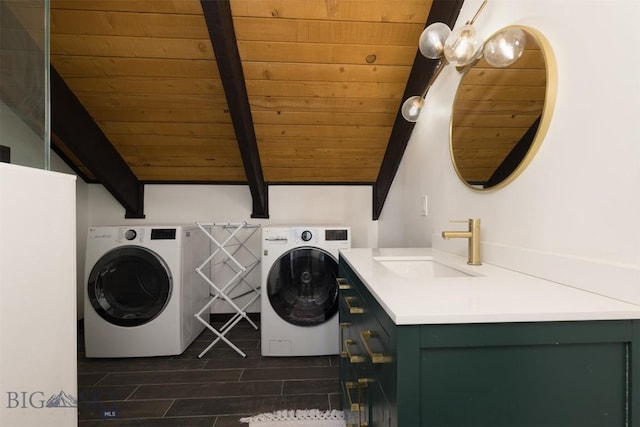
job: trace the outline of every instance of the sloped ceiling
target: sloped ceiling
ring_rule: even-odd
[[[129,217],[142,217],[144,183],[248,183],[252,192],[254,217],[268,217],[268,184],[366,184],[374,187],[373,218],[378,218],[413,127],[398,115],[403,98],[422,92],[436,64],[417,54],[417,39],[427,23],[438,21],[454,24],[463,1],[384,0],[51,0],[50,30],[52,146],[88,182],[100,182],[123,204]],[[15,0],[11,8],[19,20],[29,26],[28,10]]]

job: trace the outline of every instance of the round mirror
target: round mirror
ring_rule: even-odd
[[[522,30],[526,37],[525,48],[521,56],[507,67],[499,68],[492,66],[483,58],[465,70],[456,94],[451,117],[450,150],[454,167],[461,180],[471,187],[480,190],[500,188],[514,180],[530,162],[539,148],[550,123],[556,95],[556,65],[550,46],[541,33],[528,27],[515,26],[502,29],[490,37],[488,41],[497,40],[507,31],[516,28]]]

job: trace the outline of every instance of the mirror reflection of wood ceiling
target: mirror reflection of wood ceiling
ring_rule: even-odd
[[[480,60],[465,73],[458,88],[452,114],[451,137],[452,155],[459,173],[467,183],[480,185],[488,180],[515,146],[540,116],[543,110],[546,90],[546,71],[544,53],[533,37],[528,33],[526,48],[522,57],[509,67],[501,69],[491,67],[484,60]]]

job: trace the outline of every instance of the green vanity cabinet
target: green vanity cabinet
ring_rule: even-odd
[[[352,285],[352,280],[338,279],[340,291],[340,308],[341,348],[340,371],[343,394],[343,407],[347,415],[347,424],[352,427],[369,426],[391,426],[390,405],[383,389],[386,385],[387,393],[394,389],[395,367],[391,353],[391,338],[377,321],[377,316],[370,316],[371,304],[366,293]]]
[[[341,379],[343,383],[343,402],[349,425],[374,427],[463,426],[510,427],[522,426],[541,427],[587,427],[640,426],[640,320],[492,323],[396,325],[368,290],[347,262],[341,257],[340,264]]]

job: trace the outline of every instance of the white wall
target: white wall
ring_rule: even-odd
[[[144,203],[145,219],[125,219],[123,207],[100,185],[88,185],[88,225],[153,224],[170,224],[202,222],[246,222],[259,225],[276,224],[317,224],[346,225],[352,227],[352,246],[363,247],[375,246],[377,242],[377,222],[372,221],[372,195],[370,186],[332,186],[328,185],[308,186],[269,186],[269,219],[251,219],[251,195],[248,187],[243,185],[179,185],[146,185]]]
[[[76,282],[74,176],[28,167],[0,163],[0,400],[0,426],[78,426],[77,406],[44,407],[48,399],[62,392],[77,399],[77,321],[75,309]]]
[[[636,74],[640,60],[629,48],[640,43],[640,34],[634,29],[640,14],[640,2],[631,0],[516,0],[491,0],[476,22],[477,30],[486,37],[507,25],[520,24],[539,29],[552,45],[558,65],[558,88],[556,105],[550,128],[538,154],[525,172],[506,188],[482,193],[469,189],[459,181],[451,164],[448,149],[450,111],[459,75],[454,67],[447,67],[429,92],[427,106],[416,125],[388,200],[400,201],[400,206],[385,206],[380,219],[380,246],[397,246],[398,242],[389,237],[402,228],[402,246],[434,246],[462,254],[466,253],[466,241],[442,241],[440,231],[463,226],[447,223],[451,219],[481,218],[483,259],[487,262],[640,303],[640,228],[636,226],[640,213],[640,199],[637,195],[637,184],[640,180],[640,149],[637,126],[640,115],[640,84]],[[465,1],[458,25],[471,18],[482,1]],[[424,194],[429,196],[429,213],[426,218],[419,215],[419,197]]]

